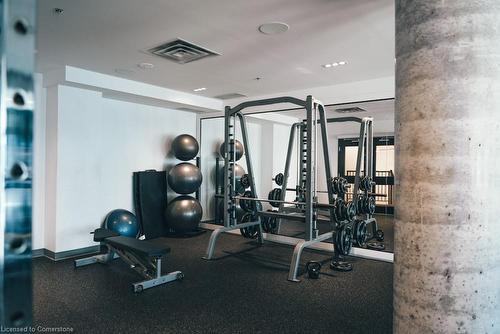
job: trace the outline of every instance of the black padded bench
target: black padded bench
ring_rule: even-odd
[[[143,276],[147,280],[133,284],[133,288],[134,292],[140,292],[146,289],[169,282],[182,279],[184,277],[183,273],[179,271],[175,271],[165,275],[161,275],[161,271],[162,257],[170,252],[170,247],[158,243],[153,240],[141,240],[129,237],[120,236],[118,233],[104,228],[98,228],[93,232],[94,236],[94,241],[99,242],[108,247],[108,253],[81,259],[75,260],[75,267],[79,267],[95,263],[107,263],[118,257],[125,261],[133,269]]]

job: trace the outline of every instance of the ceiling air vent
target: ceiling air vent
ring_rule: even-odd
[[[214,98],[225,100],[239,98],[246,97],[248,96],[243,94],[237,93],[227,93],[229,94],[217,95],[219,96],[214,96]]]
[[[183,64],[198,60],[207,57],[220,55],[220,54],[181,39],[176,39],[176,40],[169,42],[163,44],[148,50],[149,53],[162,57],[175,62],[179,64]]]
[[[361,112],[365,112],[366,110],[362,108],[358,107],[349,107],[347,108],[341,108],[335,109],[335,112],[342,113],[350,113]]]

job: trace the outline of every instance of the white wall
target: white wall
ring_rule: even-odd
[[[45,141],[46,145],[45,150],[45,180],[44,189],[38,189],[38,193],[43,192],[45,199],[45,217],[43,221],[44,244],[39,247],[55,251],[56,247],[56,237],[55,228],[57,217],[56,209],[57,195],[57,166],[58,118],[58,97],[59,95],[58,86],[47,88],[45,135]],[[34,239],[39,237],[34,234]]]
[[[95,245],[89,232],[100,225],[105,215],[112,209],[121,208],[133,211],[132,188],[132,172],[149,169],[163,170],[168,161],[169,142],[177,135],[183,133],[196,135],[196,115],[192,113],[103,98],[100,92],[60,85],[49,89],[47,109],[47,162],[46,195],[47,201],[45,231],[45,248],[55,252],[71,250]]]

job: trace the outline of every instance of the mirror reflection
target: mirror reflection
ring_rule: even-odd
[[[325,106],[331,174],[334,178],[330,192],[335,192],[334,197],[342,199],[345,204],[356,202],[357,219],[366,223],[366,237],[358,236],[359,242],[353,242],[355,247],[387,252],[393,252],[394,140],[394,99]],[[304,208],[300,205],[303,201],[305,181],[301,173],[305,159],[301,140],[302,123],[305,116],[304,110],[298,109],[279,112],[262,112],[245,114],[248,134],[248,148],[238,144],[243,142],[240,125],[236,121],[236,160],[235,173],[238,185],[249,181],[244,179],[248,169],[248,156],[250,154],[256,189],[256,197],[271,200],[267,202],[260,202],[263,211],[294,213],[300,213]],[[224,185],[224,161],[222,156],[224,137],[224,117],[201,118],[201,166],[203,175],[207,175],[209,182],[204,182],[201,189],[201,201],[204,208],[203,222],[222,225],[224,213],[223,193]],[[263,227],[267,233],[296,238],[304,238],[305,230],[303,221],[272,216],[263,218]],[[322,149],[321,132],[317,130],[315,151],[317,164],[316,193],[318,203],[329,204],[329,192]],[[331,213],[331,207],[326,206],[318,211],[318,234],[331,230],[330,214],[342,215],[341,210]],[[371,175],[371,186],[364,192],[360,190],[355,202],[353,194],[356,181],[356,169],[359,164],[358,188],[362,189],[367,176]],[[365,134],[361,133],[363,123],[358,120],[371,119],[370,125],[373,141],[368,140],[368,124]],[[238,202],[236,217],[241,220],[246,213]],[[287,181],[285,195],[281,194],[285,177]],[[245,187],[241,186],[237,191],[244,196]],[[285,169],[288,156],[289,169]],[[363,150],[358,158],[359,147]]]

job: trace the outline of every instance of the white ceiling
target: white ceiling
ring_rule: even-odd
[[[208,89],[197,94],[211,97],[228,93],[238,93],[255,96],[394,75],[394,0],[70,0],[39,0],[37,70],[44,73],[69,65],[188,92],[200,86]],[[181,65],[144,53],[145,49],[179,37],[215,51],[223,55]],[[260,24],[271,21],[281,21],[290,24],[290,31],[279,35],[263,35],[256,30]],[[324,70],[320,65],[342,60],[349,61],[348,65]],[[136,65],[141,62],[154,63],[155,69],[142,71]],[[132,70],[134,74],[122,75],[115,73],[116,68]],[[65,9],[62,15],[53,14],[55,6]],[[253,79],[262,76],[262,81]]]

